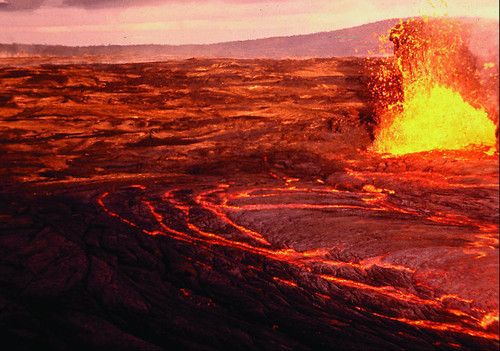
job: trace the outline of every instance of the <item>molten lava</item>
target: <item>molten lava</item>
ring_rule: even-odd
[[[413,19],[401,23],[392,30],[389,39],[395,43],[395,61],[392,67],[379,70],[373,88],[382,105],[379,111],[379,126],[373,148],[378,152],[398,155],[439,149],[444,150],[458,150],[476,146],[491,149],[496,145],[495,124],[488,116],[481,102],[482,89],[477,78],[475,59],[467,48],[467,36],[463,28],[453,21],[444,19],[422,20]]]
[[[471,145],[494,146],[496,142],[495,133],[495,126],[483,109],[476,109],[464,100],[458,92],[444,86],[436,85],[428,91],[416,87],[413,93],[403,104],[403,111],[395,116],[391,123],[380,130],[375,143],[375,149],[381,153],[402,154],[439,149],[446,149],[453,150],[464,149]]]
[[[314,294],[324,300],[330,300],[337,295],[331,295],[330,289],[356,290],[361,294],[387,299],[392,304],[422,306],[441,318],[435,319],[408,318],[395,310],[390,313],[374,306],[371,311],[355,306],[374,316],[429,330],[446,331],[491,340],[498,340],[498,334],[490,330],[490,326],[498,322],[498,310],[486,310],[473,306],[475,301],[453,294],[422,295],[419,291],[398,286],[373,284],[365,280],[373,270],[384,268],[403,276],[412,277],[416,272],[410,267],[385,262],[382,255],[359,261],[341,261],[330,257],[331,248],[325,247],[302,251],[287,247],[278,247],[267,240],[263,234],[238,223],[230,217],[232,212],[293,209],[328,210],[355,210],[367,212],[384,212],[403,213],[419,218],[422,214],[391,203],[390,196],[396,192],[389,189],[380,189],[372,185],[365,185],[360,192],[343,191],[325,186],[320,188],[299,184],[299,179],[285,177],[284,186],[247,188],[239,189],[228,184],[221,184],[202,191],[174,189],[165,192],[160,199],[147,199],[146,186],[131,185],[145,194],[139,196],[144,215],[152,219],[144,228],[140,223],[127,218],[109,206],[108,201],[114,194],[105,191],[97,199],[98,205],[110,216],[148,235],[161,235],[196,246],[198,250],[209,250],[216,246],[230,248],[286,264],[302,271],[309,276],[332,284],[314,286]],[[468,226],[476,229],[481,235],[496,234],[498,225],[485,226],[465,216],[435,213],[423,219],[433,223],[442,223],[452,226]],[[211,224],[220,221],[237,232],[230,237],[226,232],[203,228],[193,214],[201,211],[212,218]],[[298,202],[251,205],[244,202],[283,196],[293,197],[298,194],[303,202]],[[279,285],[299,290],[306,281],[299,284],[293,280],[273,275],[272,280]],[[359,274],[356,279],[344,276],[341,270],[329,272],[328,267],[352,268]],[[471,253],[474,248],[483,249],[485,245],[491,245],[491,239],[479,238],[471,244]],[[323,203],[312,205],[304,201],[306,195],[324,199]],[[449,307],[461,303],[471,307],[467,311]],[[180,290],[184,297],[190,296],[188,291]],[[298,185],[290,186],[291,179]]]

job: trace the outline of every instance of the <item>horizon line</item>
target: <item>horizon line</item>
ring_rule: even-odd
[[[202,46],[207,46],[225,44],[273,39],[290,38],[320,34],[353,29],[373,24],[394,20],[403,20],[428,17],[439,18],[447,18],[480,19],[498,22],[500,21],[495,18],[475,16],[424,16],[420,15],[418,16],[397,17],[391,18],[387,18],[371,22],[367,22],[362,24],[341,28],[329,30],[297,34],[284,35],[264,37],[249,39],[244,39],[224,41],[220,41],[209,43],[168,44],[153,43],[135,44],[116,44],[110,43],[106,44],[86,45],[72,45],[58,44],[36,43],[31,43],[9,42],[11,43],[0,42],[0,45],[14,45],[58,47],[73,48],[85,48],[108,47],[127,47],[150,46],[177,47]]]

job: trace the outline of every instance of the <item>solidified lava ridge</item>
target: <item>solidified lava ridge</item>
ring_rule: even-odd
[[[135,211],[125,213],[113,204],[120,200],[120,194],[105,191],[97,199],[99,206],[109,215],[147,235],[167,237],[194,246],[199,250],[208,250],[212,247],[225,247],[286,264],[304,273],[293,280],[283,277],[273,277],[274,282],[286,285],[294,289],[309,289],[326,301],[339,298],[344,299],[355,308],[370,314],[374,317],[396,321],[408,325],[440,332],[457,333],[479,338],[499,340],[493,326],[498,322],[498,311],[483,309],[472,299],[454,294],[438,294],[430,288],[424,291],[416,287],[426,285],[413,279],[417,268],[384,260],[383,256],[373,258],[348,260],[336,258],[334,246],[316,247],[307,251],[273,242],[263,231],[237,221],[240,213],[271,213],[279,220],[281,211],[322,211],[334,216],[356,213],[359,217],[382,214],[386,214],[409,217],[432,225],[465,226],[473,228],[475,238],[464,251],[481,257],[496,238],[497,226],[478,223],[466,217],[440,213],[425,214],[391,203],[390,198],[393,191],[365,185],[361,191],[339,190],[333,187],[304,183],[298,179],[286,178],[284,183],[271,187],[242,187],[231,184],[218,184],[202,189],[175,188],[164,191],[160,194],[151,194],[143,184],[132,185],[139,204]],[[377,268],[391,272],[397,277],[404,277],[403,284],[397,281],[381,283],[369,278]],[[361,296],[376,298],[367,306],[358,305],[355,299],[350,300],[348,291],[354,291]],[[425,317],[415,317],[415,310]]]

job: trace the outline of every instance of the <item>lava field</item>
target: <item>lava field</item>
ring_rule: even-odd
[[[499,346],[498,157],[478,150],[425,152],[398,156],[383,155],[372,151],[374,120],[364,58],[297,60],[261,60],[197,59],[157,63],[0,66],[0,181],[0,325],[3,345],[15,345],[15,350],[101,350],[497,350]]]

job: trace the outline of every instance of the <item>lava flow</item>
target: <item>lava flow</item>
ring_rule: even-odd
[[[479,82],[475,58],[469,51],[467,33],[459,23],[450,19],[423,18],[403,21],[391,31],[389,38],[394,43],[395,59],[394,64],[377,69],[375,81],[372,87],[380,101],[379,124],[374,145],[375,151],[398,155],[439,149],[444,150],[457,150],[475,147],[483,148],[487,152],[494,152],[496,143],[496,125],[498,121],[489,116],[486,109],[483,88]],[[497,104],[492,110],[499,109]]]
[[[371,185],[358,192],[342,191],[333,187],[300,185],[295,181],[292,187],[286,179],[284,186],[243,188],[228,184],[222,184],[211,189],[201,191],[177,189],[167,191],[161,199],[153,200],[147,198],[147,190],[140,196],[143,206],[156,222],[145,227],[118,213],[105,201],[111,194],[105,193],[98,198],[99,205],[110,215],[135,228],[141,228],[145,234],[166,236],[189,243],[205,250],[212,246],[229,248],[239,250],[268,259],[285,263],[306,273],[309,278],[271,277],[275,282],[294,288],[306,289],[326,299],[346,298],[331,291],[348,288],[373,299],[371,308],[358,306],[355,301],[345,300],[349,304],[361,308],[373,316],[427,329],[462,334],[485,339],[498,340],[498,334],[493,331],[498,322],[498,310],[486,310],[472,299],[454,294],[437,295],[436,291],[423,293],[415,289],[417,282],[414,277],[419,274],[416,267],[392,262],[382,255],[361,260],[335,260],[335,252],[343,249],[337,245],[298,250],[273,240],[272,233],[264,234],[245,222],[244,217],[259,212],[265,217],[272,215],[274,225],[281,226],[280,214],[294,213],[301,214],[328,213],[339,218],[347,214],[367,218],[378,218],[377,213],[399,214],[407,216],[407,221],[418,221],[458,227],[466,226],[481,234],[480,224],[469,218],[439,214],[425,215],[396,204],[390,199],[395,192],[388,189],[379,189]],[[371,280],[372,276],[378,269],[405,277],[410,283],[386,282],[387,286]],[[407,309],[426,310],[427,319],[407,318]],[[317,279],[333,283],[334,290],[327,285],[318,286],[314,283]],[[387,305],[399,306],[388,310]],[[493,225],[490,232],[499,229]],[[212,223],[210,227],[205,226],[207,222]],[[243,220],[245,224],[239,223],[238,219]]]
[[[485,148],[475,148],[452,150],[434,143],[426,153],[412,153],[417,139],[405,145],[400,139],[388,138],[391,148],[373,151],[373,135],[380,144],[384,128],[373,133],[376,122],[389,131],[392,119],[374,121],[376,111],[402,116],[447,96],[463,111],[479,113],[473,123],[483,124],[482,106],[492,116],[471,82],[455,85],[445,80],[413,96],[400,87],[400,70],[392,70],[396,90],[382,90],[381,107],[374,111],[366,65],[372,61],[387,68],[392,59],[349,58],[296,60],[195,59],[154,63],[41,65],[30,67],[0,67],[2,159],[0,214],[0,335],[17,349],[208,350],[383,350],[496,351],[499,345],[498,262],[498,158],[487,152],[492,140],[478,137]],[[398,48],[402,72],[412,72],[402,46]],[[454,127],[470,128],[460,119]],[[408,73],[410,83],[422,81]]]
[[[369,242],[367,253],[362,250],[357,254],[353,246],[364,240],[357,235],[377,236],[379,231],[384,232],[383,240],[390,240],[388,236],[409,235],[411,240],[428,235],[430,241],[444,231],[449,240],[466,240],[459,248],[452,244],[427,255],[458,255],[468,261],[490,260],[498,254],[497,223],[441,207],[440,201],[415,208],[407,198],[414,190],[401,185],[415,181],[424,187],[425,176],[420,173],[398,176],[382,173],[383,177],[391,177],[396,189],[381,183],[382,176],[354,163],[344,170],[356,186],[343,189],[345,181],[340,180],[337,186],[330,186],[320,179],[313,183],[269,172],[273,181],[265,186],[248,186],[227,182],[192,188],[179,187],[167,189],[160,198],[143,185],[136,185],[140,218],[131,218],[113,206],[113,193],[105,192],[96,201],[108,215],[145,234],[165,236],[194,247],[194,252],[228,249],[252,255],[262,260],[284,264],[290,267],[261,278],[286,289],[302,289],[319,297],[328,304],[341,302],[376,319],[401,323],[405,325],[457,336],[450,345],[461,345],[461,336],[498,341],[498,304],[490,299],[482,302],[469,292],[457,291],[450,282],[438,282],[428,260],[421,260],[400,248],[392,252]],[[409,20],[392,29],[391,38],[395,45],[395,67],[399,85],[394,82],[386,92],[385,79],[394,80],[394,72],[388,72],[385,65],[379,72],[379,85],[371,86],[381,97],[382,112],[374,145],[375,151],[400,155],[423,151],[463,149],[473,147],[492,148],[495,144],[495,125],[481,105],[479,83],[475,81],[475,71],[461,31],[451,22],[444,20]],[[437,192],[450,187],[467,188],[467,184],[451,185],[445,175],[441,181],[436,178],[428,188]],[[251,275],[263,269],[249,264]],[[422,160],[408,160],[418,168]],[[364,299],[370,299],[370,304],[360,303]]]

